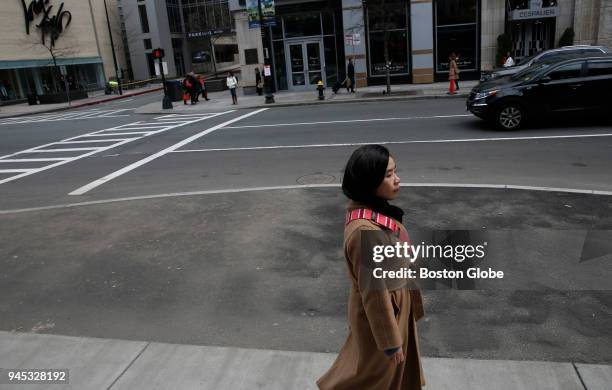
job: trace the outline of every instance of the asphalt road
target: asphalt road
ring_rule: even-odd
[[[157,97],[144,95],[133,100],[67,112],[53,118],[22,118],[21,123],[0,123],[1,153],[5,155],[64,140],[11,158],[41,159],[50,156],[65,158],[60,165],[40,170],[48,161],[1,163],[0,169],[24,169],[0,175],[0,279],[0,329],[128,339],[316,351],[338,351],[346,333],[347,280],[341,245],[342,217],[345,201],[338,188],[344,163],[359,143],[387,143],[398,162],[399,174],[405,186],[397,203],[405,209],[407,226],[417,229],[538,229],[612,230],[612,172],[612,127],[606,123],[557,122],[511,133],[496,132],[465,112],[461,99],[329,105],[230,111],[214,116],[170,117],[135,115],[130,109]],[[593,291],[568,286],[566,290],[496,291],[425,291],[427,318],[420,323],[421,345],[426,356],[601,362],[611,363],[612,289]],[[603,255],[577,266],[577,273],[610,275],[610,255]],[[128,139],[120,133],[141,133],[113,148],[113,141],[89,145],[84,139]],[[106,149],[47,151],[106,145]]]

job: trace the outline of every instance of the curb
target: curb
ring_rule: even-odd
[[[394,96],[386,97],[364,98],[357,98],[349,100],[325,100],[321,101],[317,100],[309,101],[302,101],[282,103],[277,103],[253,105],[233,108],[233,109],[238,110],[258,108],[282,107],[303,106],[331,104],[345,104],[370,102],[391,101],[427,100],[440,99],[450,99],[467,98],[469,94],[456,94],[454,95],[431,95],[409,96]],[[137,112],[135,113],[146,115],[157,115],[169,112],[168,110],[160,110],[153,112]],[[193,111],[185,111],[189,113]]]
[[[16,113],[18,114],[4,116],[0,115],[0,119],[5,118],[13,118],[25,116],[35,114],[40,114],[58,112],[78,108],[95,105],[116,100],[142,95],[147,93],[159,91],[163,89],[162,87],[158,87],[144,91],[135,92],[135,93],[121,95],[90,102],[73,105],[69,106],[50,109],[42,111]]]

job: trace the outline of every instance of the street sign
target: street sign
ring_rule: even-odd
[[[67,69],[65,65],[60,65],[60,71],[61,75],[66,76],[67,74]]]
[[[155,72],[156,76],[160,76],[161,75],[159,69],[159,62],[155,62],[154,64],[155,68]],[[163,61],[162,64],[164,75],[168,75],[168,71],[167,62]]]
[[[270,65],[264,65],[264,76],[271,76],[271,69]]]

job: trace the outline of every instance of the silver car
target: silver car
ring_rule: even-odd
[[[562,60],[578,57],[589,56],[604,54],[612,52],[609,49],[603,46],[578,45],[566,46],[554,49],[543,51],[532,56],[521,59],[516,65],[509,67],[496,69],[489,71],[482,71],[480,80],[481,82],[512,75],[529,67],[543,62],[548,63],[556,62]]]

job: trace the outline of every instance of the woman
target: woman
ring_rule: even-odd
[[[351,281],[348,307],[349,335],[334,364],[317,382],[320,389],[412,390],[421,388],[424,383],[417,340],[416,321],[424,316],[420,291],[415,288],[409,289],[405,283],[389,280],[382,283],[383,288],[368,288],[364,281],[369,279],[366,265],[368,253],[361,262],[362,240],[372,233],[380,238],[380,233],[389,238],[388,246],[398,241],[395,233],[399,234],[401,240],[407,240],[407,233],[401,222],[404,213],[400,208],[389,204],[398,194],[400,180],[396,173],[396,162],[385,147],[378,145],[366,145],[354,151],[347,164],[342,184],[343,192],[350,200],[344,233],[344,251]]]
[[[457,57],[455,53],[452,53],[450,57],[449,58],[449,80],[454,80],[455,86],[456,86],[456,90],[459,90],[459,86],[458,82],[459,78],[459,74],[460,72],[456,61]]]
[[[261,74],[259,70],[259,68],[255,68],[255,73],[256,89],[257,95],[262,96],[263,92],[263,86]]]
[[[230,91],[232,97],[233,105],[237,104],[237,96],[236,94],[237,80],[236,78],[230,70],[226,79],[226,84]]]

